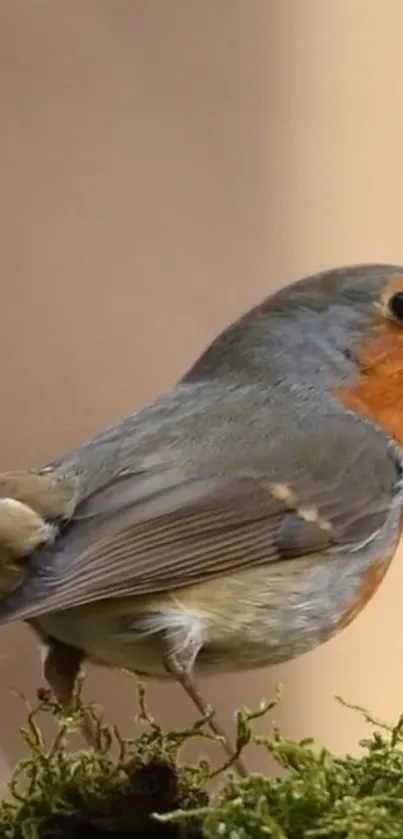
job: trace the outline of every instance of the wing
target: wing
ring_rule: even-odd
[[[320,551],[337,551],[348,545],[356,546],[371,539],[388,519],[397,477],[396,465],[383,448],[380,457],[370,470],[373,479],[362,483],[355,467],[345,468],[343,451],[339,451],[339,467],[330,480],[306,471],[297,486],[270,481],[260,473],[189,479],[177,469],[163,469],[155,473],[128,473],[116,478],[79,505],[71,522],[54,544],[32,556],[27,577],[11,594],[0,600],[0,622],[25,619],[103,599],[145,595],[191,585],[247,568],[278,562]]]

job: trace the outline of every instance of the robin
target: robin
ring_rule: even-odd
[[[76,676],[84,659],[155,678],[172,678],[181,683],[202,714],[207,710],[194,675],[256,669],[287,661],[334,636],[357,616],[381,583],[395,552],[401,533],[403,498],[403,266],[365,265],[327,271],[282,288],[221,333],[173,389],[89,442],[37,472],[4,473],[0,478],[0,539],[4,567],[14,569],[2,584],[0,623],[27,620],[48,647],[44,672],[61,703],[68,705]]]

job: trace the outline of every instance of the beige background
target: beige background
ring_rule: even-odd
[[[93,0],[4,0],[0,4],[0,150],[1,414],[0,467],[34,466],[83,440],[171,383],[221,327],[273,287],[318,268],[362,260],[403,260],[402,220],[403,172],[403,4],[396,0]],[[353,749],[364,728],[359,720],[335,704],[334,693],[370,706],[375,713],[392,718],[403,709],[402,642],[401,624],[403,574],[400,555],[373,602],[352,628],[320,650],[276,671],[205,683],[205,691],[229,724],[236,704],[259,702],[281,678],[286,694],[277,716],[287,734],[316,736],[335,749]],[[27,628],[0,630],[0,738],[6,769],[21,752],[16,726],[24,720],[24,708],[11,689],[33,695],[39,679],[39,657]],[[134,688],[126,678],[98,672],[90,677],[86,693],[105,703],[109,716],[129,724]],[[192,720],[194,712],[177,686],[151,689],[152,707],[166,724]],[[253,755],[252,766],[262,765],[263,756]]]

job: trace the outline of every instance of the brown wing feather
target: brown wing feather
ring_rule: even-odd
[[[98,599],[143,595],[189,585],[244,569],[303,555],[367,537],[385,520],[391,499],[381,496],[366,504],[362,498],[357,500],[338,498],[333,488],[329,494],[324,486],[306,486],[296,494],[292,488],[279,484],[270,484],[261,476],[179,481],[167,472],[154,479],[153,492],[145,493],[141,491],[142,475],[126,475],[101,490],[78,508],[76,516],[55,545],[38,554],[25,581],[0,603],[0,621],[22,619],[77,606]],[[321,511],[332,511],[332,517],[325,518]]]

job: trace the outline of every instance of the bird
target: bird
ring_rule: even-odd
[[[75,679],[85,660],[151,678],[177,680],[203,714],[209,709],[199,686],[199,676],[254,670],[289,661],[329,640],[353,622],[375,593],[389,568],[401,537],[403,500],[403,265],[362,264],[328,269],[276,290],[223,330],[171,388],[81,446],[35,470],[0,474],[0,625],[20,620],[29,623],[46,649],[45,675],[58,700],[66,707],[71,700]],[[213,715],[210,725],[223,736],[227,753],[235,759],[235,751]]]

